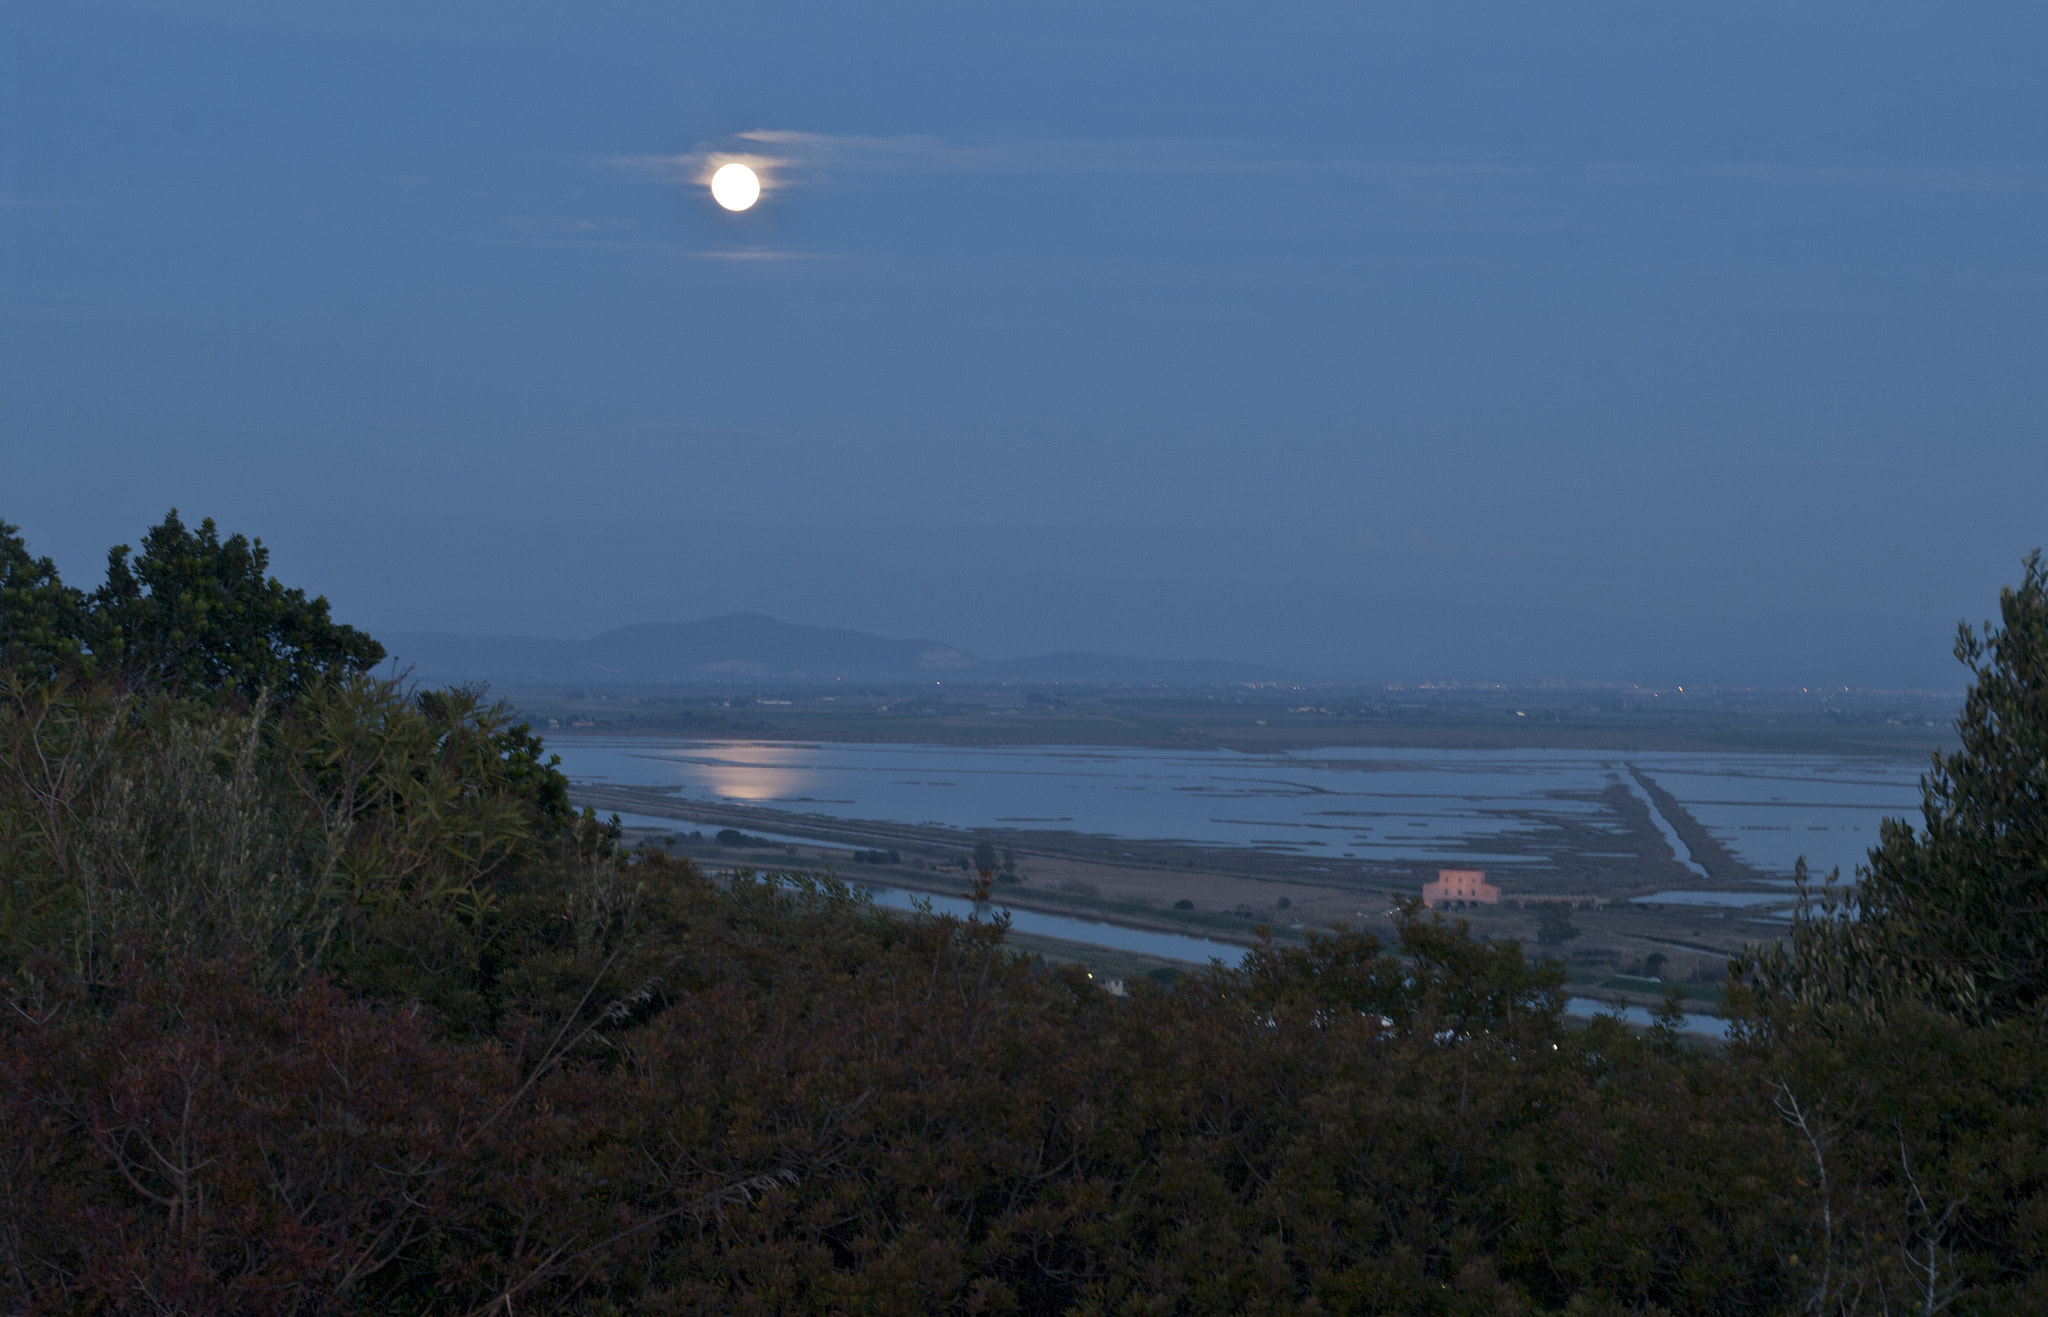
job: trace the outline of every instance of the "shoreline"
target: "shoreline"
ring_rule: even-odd
[[[1341,748],[1472,751],[1550,750],[1612,754],[1701,753],[1806,754],[1912,760],[1955,744],[1952,722],[1960,697],[1931,692],[1797,693],[1567,692],[1513,689],[1238,692],[1111,691],[851,690],[829,696],[798,688],[770,700],[766,681],[758,693],[711,693],[656,686],[597,687],[577,691],[512,687],[498,693],[544,737],[609,736],[985,747],[1078,747],[1227,750],[1253,754]]]

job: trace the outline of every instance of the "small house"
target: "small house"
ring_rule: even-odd
[[[1501,893],[1499,887],[1486,881],[1484,871],[1468,869],[1440,869],[1436,880],[1424,883],[1423,903],[1433,909],[1462,909],[1472,905],[1500,905]]]

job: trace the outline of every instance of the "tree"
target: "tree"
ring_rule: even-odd
[[[86,656],[83,641],[85,600],[81,591],[64,586],[50,557],[32,558],[18,527],[0,520],[0,667],[45,679]]]
[[[992,876],[998,868],[998,857],[996,849],[990,841],[984,840],[978,841],[974,849],[972,861],[974,869],[980,873],[984,878]]]
[[[118,666],[137,684],[174,690],[269,689],[290,698],[323,675],[366,672],[384,658],[384,648],[367,634],[330,620],[328,601],[285,586],[267,573],[269,553],[262,543],[237,534],[222,540],[211,518],[190,532],[173,508],[163,523],[146,532],[141,553],[131,561],[129,545],[110,549],[106,583],[89,598],[88,640],[95,658],[104,666]]]
[[[1853,892],[1835,883],[1836,874],[1793,925],[1789,949],[1774,948],[1744,960],[1766,1012],[1775,1004],[1841,1008],[1864,1018],[1879,1018],[1910,1001],[1972,1025],[2010,1018],[2048,1019],[2048,573],[2038,549],[2025,561],[2023,583],[2000,593],[2001,626],[1961,627],[1954,651],[1974,677],[1956,726],[1962,748],[1934,756],[1933,770],[1922,778],[1922,828],[1888,819]]]
[[[1548,901],[1537,904],[1537,910],[1539,927],[1538,940],[1541,945],[1558,945],[1578,937],[1580,932],[1571,921],[1569,909],[1562,902]]]

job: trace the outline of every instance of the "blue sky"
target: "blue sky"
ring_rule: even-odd
[[[946,641],[997,657],[1065,647],[1277,661],[1296,641],[1339,655],[1386,598],[1452,613],[1699,623],[1754,640],[1761,618],[1858,616],[1914,626],[1935,661],[1957,616],[1982,616],[2047,530],[2048,12],[2035,5],[1853,3],[941,4],[0,3],[0,510],[79,582],[171,505],[264,537],[280,571],[371,629],[574,634],[737,609]],[[759,156],[774,187],[753,212],[724,214],[695,180],[716,152]],[[1247,601],[1302,600],[1288,632]]]

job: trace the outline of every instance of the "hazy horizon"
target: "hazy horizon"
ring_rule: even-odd
[[[1131,659],[1129,680],[1197,684],[1243,680],[1285,680],[1355,687],[1388,683],[1650,685],[1769,690],[1841,688],[1959,692],[1968,675],[1950,652],[1954,629],[1931,624],[1903,627],[1869,619],[1780,617],[1745,628],[1649,628],[1608,618],[1535,614],[1476,617],[1404,600],[1376,611],[1368,605],[1340,623],[1285,596],[1264,600],[1269,622],[1250,643],[1145,630],[1143,616],[1110,643],[1054,643],[1058,638],[1019,633],[1010,649],[965,644],[945,633],[864,630],[740,610],[701,618],[640,622],[590,635],[479,634],[443,629],[383,633],[393,660],[420,667],[432,680],[503,679],[508,673],[633,671],[643,680],[674,681],[701,662],[767,661],[764,673],[787,677],[829,661],[841,673],[911,672],[907,652],[876,669],[871,641],[947,647],[973,660],[986,671],[926,674],[980,681],[1087,681],[1084,657]],[[1194,672],[1202,665],[1247,669],[1236,673]],[[1032,660],[1055,658],[1066,662],[1032,667]]]

